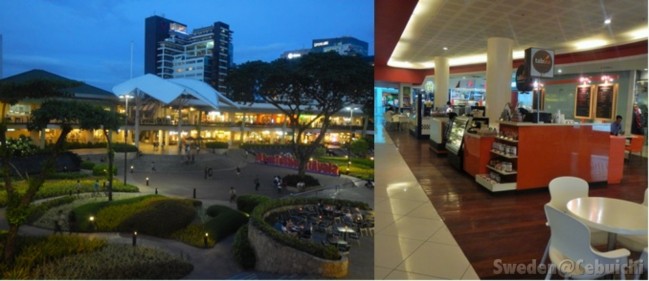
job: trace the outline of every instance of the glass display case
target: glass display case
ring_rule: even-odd
[[[449,133],[448,138],[446,145],[446,149],[452,154],[459,155],[465,131],[470,120],[470,117],[459,116],[454,119]]]

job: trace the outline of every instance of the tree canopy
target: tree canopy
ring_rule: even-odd
[[[309,157],[321,142],[330,125],[330,118],[346,106],[353,104],[366,104],[368,100],[372,99],[373,87],[373,71],[372,66],[358,57],[342,56],[333,52],[308,54],[298,59],[279,59],[269,63],[258,61],[247,62],[231,70],[226,81],[229,90],[228,94],[233,100],[252,103],[262,101],[272,104],[286,115],[289,125],[293,130],[294,153],[300,163],[300,175],[304,175],[304,169]],[[303,135],[315,122],[319,122],[319,133],[314,141],[308,146],[300,146],[297,142],[302,139]],[[300,119],[305,113],[314,117],[309,119]]]

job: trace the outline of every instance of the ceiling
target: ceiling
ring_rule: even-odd
[[[397,1],[375,0],[375,34],[376,49],[375,64],[412,69],[430,69],[435,56],[448,56],[451,66],[462,65],[454,62],[456,58],[465,57],[486,56],[487,39],[493,37],[504,37],[514,39],[514,51],[521,51],[529,47],[554,49],[557,55],[584,51],[588,49],[578,49],[575,44],[585,40],[601,40],[600,45],[589,49],[609,47],[647,40],[647,0],[518,0],[514,1],[502,0],[404,0]],[[590,65],[582,63],[570,66],[566,65],[566,71],[584,71],[584,68],[601,70],[602,65]],[[613,59],[610,66],[604,66],[607,71],[630,66],[627,60]],[[631,58],[639,69],[646,68],[647,54]],[[604,24],[604,18],[611,18],[611,24]],[[485,63],[480,61],[470,61],[463,64]]]

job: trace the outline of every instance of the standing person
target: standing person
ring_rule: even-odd
[[[230,197],[229,202],[231,203],[235,202],[237,194],[236,196],[236,189],[235,191],[234,187],[231,187],[229,192],[230,196],[228,197]]]
[[[80,181],[81,180],[77,179],[76,188],[77,197],[80,197],[80,193],[81,187]]]
[[[99,182],[97,178],[93,186],[93,197],[96,196],[99,190]]]
[[[69,233],[72,234],[72,232],[76,232],[77,226],[76,228],[77,224],[76,215],[74,211],[70,211],[68,215],[68,221],[69,229]]]
[[[54,220],[55,226],[54,230],[54,234],[58,233],[63,234],[62,229],[63,225],[65,221],[65,217],[63,215],[63,211],[61,210],[59,210],[55,219]]]
[[[254,180],[255,187],[255,191],[258,191],[260,186],[260,181],[258,176],[256,176]]]
[[[241,170],[239,166],[236,167],[236,172],[237,176],[240,176]]]
[[[610,134],[616,136],[621,134],[622,135],[624,134],[624,130],[623,132],[622,127],[621,121],[622,123],[622,116],[617,114],[615,122],[611,123],[610,128]]]
[[[632,134],[643,135],[644,135],[643,126],[643,120],[642,113],[637,103],[636,102],[633,106],[632,128],[631,131]]]

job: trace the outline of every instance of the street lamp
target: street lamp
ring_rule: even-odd
[[[128,100],[134,96],[126,95],[121,95],[120,98],[125,100],[125,110],[126,114],[124,132],[124,145],[125,143],[124,152],[124,185],[128,184],[127,183],[127,154],[128,154],[126,146],[127,142],[127,136],[128,132],[127,130],[129,113],[128,108]],[[133,167],[131,165],[131,172],[133,171]]]

